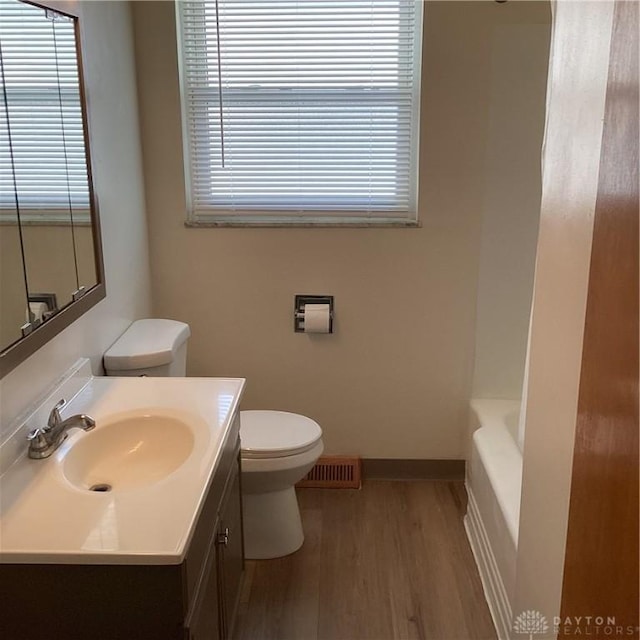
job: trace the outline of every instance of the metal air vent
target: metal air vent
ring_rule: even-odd
[[[361,462],[360,457],[330,456],[320,457],[316,464],[303,480],[297,483],[296,487],[311,488],[360,488],[361,484]]]

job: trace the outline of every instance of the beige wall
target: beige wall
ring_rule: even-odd
[[[185,229],[185,203],[173,3],[139,2],[134,3],[138,81],[150,238],[154,314],[188,321],[192,328],[189,371],[193,375],[247,376],[248,386],[243,407],[283,409],[304,413],[318,420],[324,429],[327,453],[353,453],[368,457],[429,458],[462,458],[473,365],[477,283],[491,94],[492,38],[497,25],[548,23],[548,4],[534,2],[429,2],[426,6],[421,145],[420,229]],[[293,333],[293,298],[296,293],[335,295],[337,331],[333,335],[311,337]]]
[[[519,399],[521,395],[531,304],[541,193],[540,159],[543,133],[546,83],[550,33],[550,24],[523,24],[519,25],[498,25],[492,32],[492,68],[490,92],[489,119],[485,167],[485,186],[478,292],[473,396],[485,398]]]
[[[527,394],[522,499],[521,503],[514,616],[526,610],[537,610],[550,621],[559,614],[563,573],[586,303],[606,89],[613,6],[610,2],[562,2],[555,4],[554,33],[550,66],[548,110],[545,138],[543,191],[535,281]],[[556,637],[551,624],[548,634],[535,637]],[[584,615],[608,613],[584,611]]]
[[[91,149],[94,160],[94,184],[100,207],[106,275],[107,297],[0,381],[2,436],[12,427],[12,421],[79,357],[91,357],[94,372],[100,372],[102,353],[135,318],[148,315],[150,307],[147,238],[138,125],[130,9],[128,2],[105,2],[82,3],[82,46],[91,136]]]

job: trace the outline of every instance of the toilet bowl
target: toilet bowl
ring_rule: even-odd
[[[241,411],[240,420],[241,457],[245,554],[249,559],[263,559],[279,557],[292,553],[302,546],[304,537],[294,485],[310,471],[323,451],[322,430],[316,422],[304,416],[285,411]]]
[[[323,451],[322,430],[316,422],[302,415],[279,411],[240,411],[241,471],[245,557],[252,559],[274,558],[294,553],[303,543],[304,537],[294,485],[307,474]],[[146,319],[135,321],[104,355],[104,367],[108,376],[186,376],[186,350],[190,331],[188,325],[173,320]]]

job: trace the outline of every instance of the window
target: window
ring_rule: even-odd
[[[180,14],[183,105],[190,222],[195,223],[274,223],[286,222],[319,223],[410,223],[416,221],[417,157],[421,23],[421,1],[411,0],[221,0],[178,2]]]
[[[77,59],[75,25],[73,19],[30,4],[6,0],[0,0],[0,221],[15,223],[18,211],[22,222],[54,223],[59,222],[90,222],[88,174]]]

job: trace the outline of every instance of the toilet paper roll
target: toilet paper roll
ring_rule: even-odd
[[[330,323],[330,308],[329,304],[306,304],[304,308],[304,333],[329,333]]]

